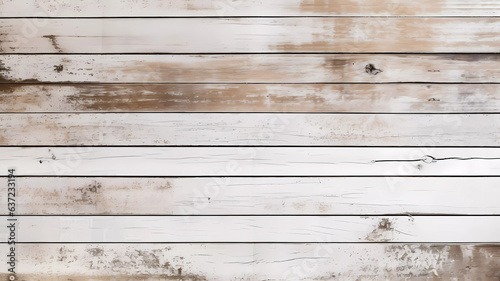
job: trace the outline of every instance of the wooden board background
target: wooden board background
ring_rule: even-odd
[[[8,169],[17,169],[17,280],[31,281],[246,280],[409,280],[500,281],[500,207],[498,203],[500,178],[500,2],[496,0],[424,0],[420,1],[392,0],[209,0],[45,0],[0,0],[0,213],[7,223]],[[7,268],[9,245],[0,244],[1,280],[9,280]],[[0,235],[7,238],[10,229],[1,227]]]

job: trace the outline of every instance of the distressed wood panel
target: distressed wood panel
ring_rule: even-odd
[[[18,278],[22,280],[38,281],[47,280],[62,281],[71,280],[118,281],[189,280],[193,281],[210,280],[306,280],[358,280],[362,281],[411,280],[421,281],[436,280],[471,280],[494,281],[498,279],[500,268],[500,251],[498,245],[470,244],[459,245],[447,244],[343,244],[320,243],[314,244],[146,244],[125,245],[121,244],[53,245],[19,245],[20,264]],[[2,244],[1,249],[7,251],[6,246]]]
[[[47,1],[25,0],[5,0],[0,3],[0,17],[118,17],[179,16],[187,17],[194,16],[388,16],[392,15],[403,16],[496,16],[500,15],[498,1],[492,0],[475,1],[471,0],[424,0],[415,2],[400,0],[380,0],[364,1],[342,0],[335,1],[321,0],[269,0],[265,1],[257,0],[178,0],[116,1],[94,0],[57,0]]]
[[[14,146],[25,145],[121,145],[136,146],[149,145],[174,146],[197,145],[253,145],[260,146],[264,145],[279,146],[287,145],[310,146],[448,146],[500,146],[500,115],[421,115],[331,114],[267,114],[173,113],[162,114],[158,113],[127,114],[4,114],[0,115],[0,145]]]
[[[420,82],[477,83],[500,82],[500,54],[426,55],[339,54],[333,55],[264,54],[258,55],[239,55],[54,55],[4,55],[0,57],[0,83],[78,82],[135,83],[333,83],[337,82],[348,83]]]
[[[303,85],[297,84],[162,84],[74,84],[50,85],[0,84],[0,111],[10,113],[35,112],[59,113],[64,112],[274,112],[355,112],[380,113],[463,113],[500,112],[500,85],[492,84],[451,84],[447,85],[433,84],[330,84]]]
[[[348,178],[305,177],[301,178],[108,178],[73,178],[69,177],[51,178],[44,177],[28,178],[21,177],[17,179],[19,188],[17,201],[18,215],[211,215],[291,215],[327,214],[334,215],[396,214],[500,214],[500,206],[496,197],[500,183],[500,178],[494,177],[483,178],[475,177],[445,178],[394,177]],[[5,185],[2,192],[8,193]]]
[[[17,175],[23,175],[112,176],[247,176],[266,175],[272,176],[283,175],[291,176],[372,175],[498,175],[500,170],[500,149],[492,148],[432,148],[428,147],[410,148],[318,148],[221,147],[149,147],[145,148],[123,147],[23,147],[0,147],[0,173],[5,176],[8,168],[18,168]]]
[[[7,53],[204,53],[257,53],[310,52],[314,53],[335,52],[381,52],[456,53],[499,52],[500,19],[494,18],[308,18],[245,18],[143,19],[56,19],[44,20],[44,25],[30,30],[26,28],[24,19],[0,19],[0,52]]]
[[[490,243],[498,240],[500,233],[500,216],[388,216],[363,217],[353,216],[117,216],[113,217],[91,216],[39,216],[19,218],[18,231],[18,239],[19,243],[32,242],[71,243],[75,242],[92,243],[159,243],[170,242],[174,243],[257,242],[279,243],[284,242],[302,242],[306,243],[324,241],[349,243],[380,242],[424,243]],[[9,228],[3,227],[0,232],[5,238]]]

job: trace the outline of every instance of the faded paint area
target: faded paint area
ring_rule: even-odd
[[[109,19],[46,19],[43,25],[36,27],[32,35],[26,36],[26,22],[18,19],[0,19],[0,44],[4,53],[118,53],[239,53],[321,53],[330,52],[434,53],[491,53],[500,51],[497,40],[500,35],[500,20],[492,18],[390,18],[336,17],[286,18],[201,18]],[[164,26],[158,30],[157,26]]]
[[[168,114],[135,113],[111,114],[32,114],[28,115],[6,114],[0,116],[0,122],[5,126],[0,131],[5,140],[0,145],[128,145],[132,146],[151,145],[253,145],[260,146],[267,145],[278,146],[283,145],[316,146],[332,145],[341,146],[417,146],[426,141],[434,146],[499,146],[500,119],[497,115],[483,114],[464,115],[458,120],[451,121],[441,115],[393,115],[359,114],[354,115],[336,114],[319,115],[315,114],[306,114],[290,115],[280,119],[272,114],[263,113],[257,114],[240,114],[236,116],[220,113],[172,113]],[[265,135],[266,130],[272,132]]]
[[[468,214],[494,214],[500,212],[496,198],[490,195],[496,191],[495,187],[500,184],[500,178],[454,177],[370,178],[309,177],[301,178],[125,178],[116,177],[108,178],[36,177],[36,178],[18,178],[20,186],[17,213],[26,215],[210,215],[321,214],[341,215],[392,214],[449,214],[453,215]],[[388,239],[393,237],[389,221],[374,222],[373,231],[369,234],[367,240]],[[391,188],[387,188],[391,182]]]
[[[45,280],[91,280],[104,281],[131,280],[261,280],[265,279],[280,280],[297,280],[306,273],[309,280],[408,280],[467,280],[496,281],[500,276],[500,252],[497,245],[472,245],[420,244],[321,244],[180,244],[164,245],[160,244],[138,245],[22,245],[20,257],[24,262],[19,269],[19,277],[28,280],[38,281]]]
[[[417,2],[398,0],[379,0],[365,1],[343,0],[332,1],[324,0],[242,0],[220,1],[192,0],[136,0],[113,2],[102,0],[56,0],[42,2],[34,0],[3,0],[1,4],[0,16],[15,16],[24,17],[35,16],[68,17],[85,17],[100,16],[104,17],[123,16],[183,16],[187,17],[194,16],[308,16],[312,15],[329,16],[341,15],[346,16],[375,16],[379,15],[412,16],[446,16],[450,15],[479,16],[498,16],[499,5],[497,1],[491,0],[476,1],[472,0],[442,0],[432,1],[426,0]]]

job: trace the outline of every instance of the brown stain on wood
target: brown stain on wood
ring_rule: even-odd
[[[362,84],[304,85],[279,85],[265,84],[261,85],[241,84],[150,84],[146,85],[118,84],[95,85],[91,84],[65,85],[25,85],[9,83],[11,84],[0,84],[0,105],[4,106],[3,112],[65,112],[69,111],[84,112],[259,112],[441,112],[496,112],[500,101],[500,85],[424,85],[410,84],[366,85]],[[343,65],[341,61],[329,62],[334,65]]]
[[[52,45],[57,53],[64,53],[64,52],[61,48],[58,42],[57,36],[53,35],[44,35],[43,38],[48,38],[46,39],[50,40],[51,45]]]
[[[417,15],[423,13],[438,13],[444,9],[443,2],[426,0],[415,3],[406,1],[400,4],[396,1],[388,0],[378,0],[367,2],[361,2],[358,0],[345,0],[341,1],[321,0],[301,0],[300,3],[299,12],[303,13],[314,14],[341,15],[354,14],[365,14],[367,13],[379,15]]]

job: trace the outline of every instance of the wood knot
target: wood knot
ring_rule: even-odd
[[[372,64],[367,64],[369,65],[366,65],[365,69],[366,73],[373,75],[376,75],[380,73],[380,72],[384,72],[382,71],[384,70],[378,69]]]
[[[61,64],[59,65],[54,65],[54,71],[58,72],[59,73],[63,71],[64,70],[64,66]]]

